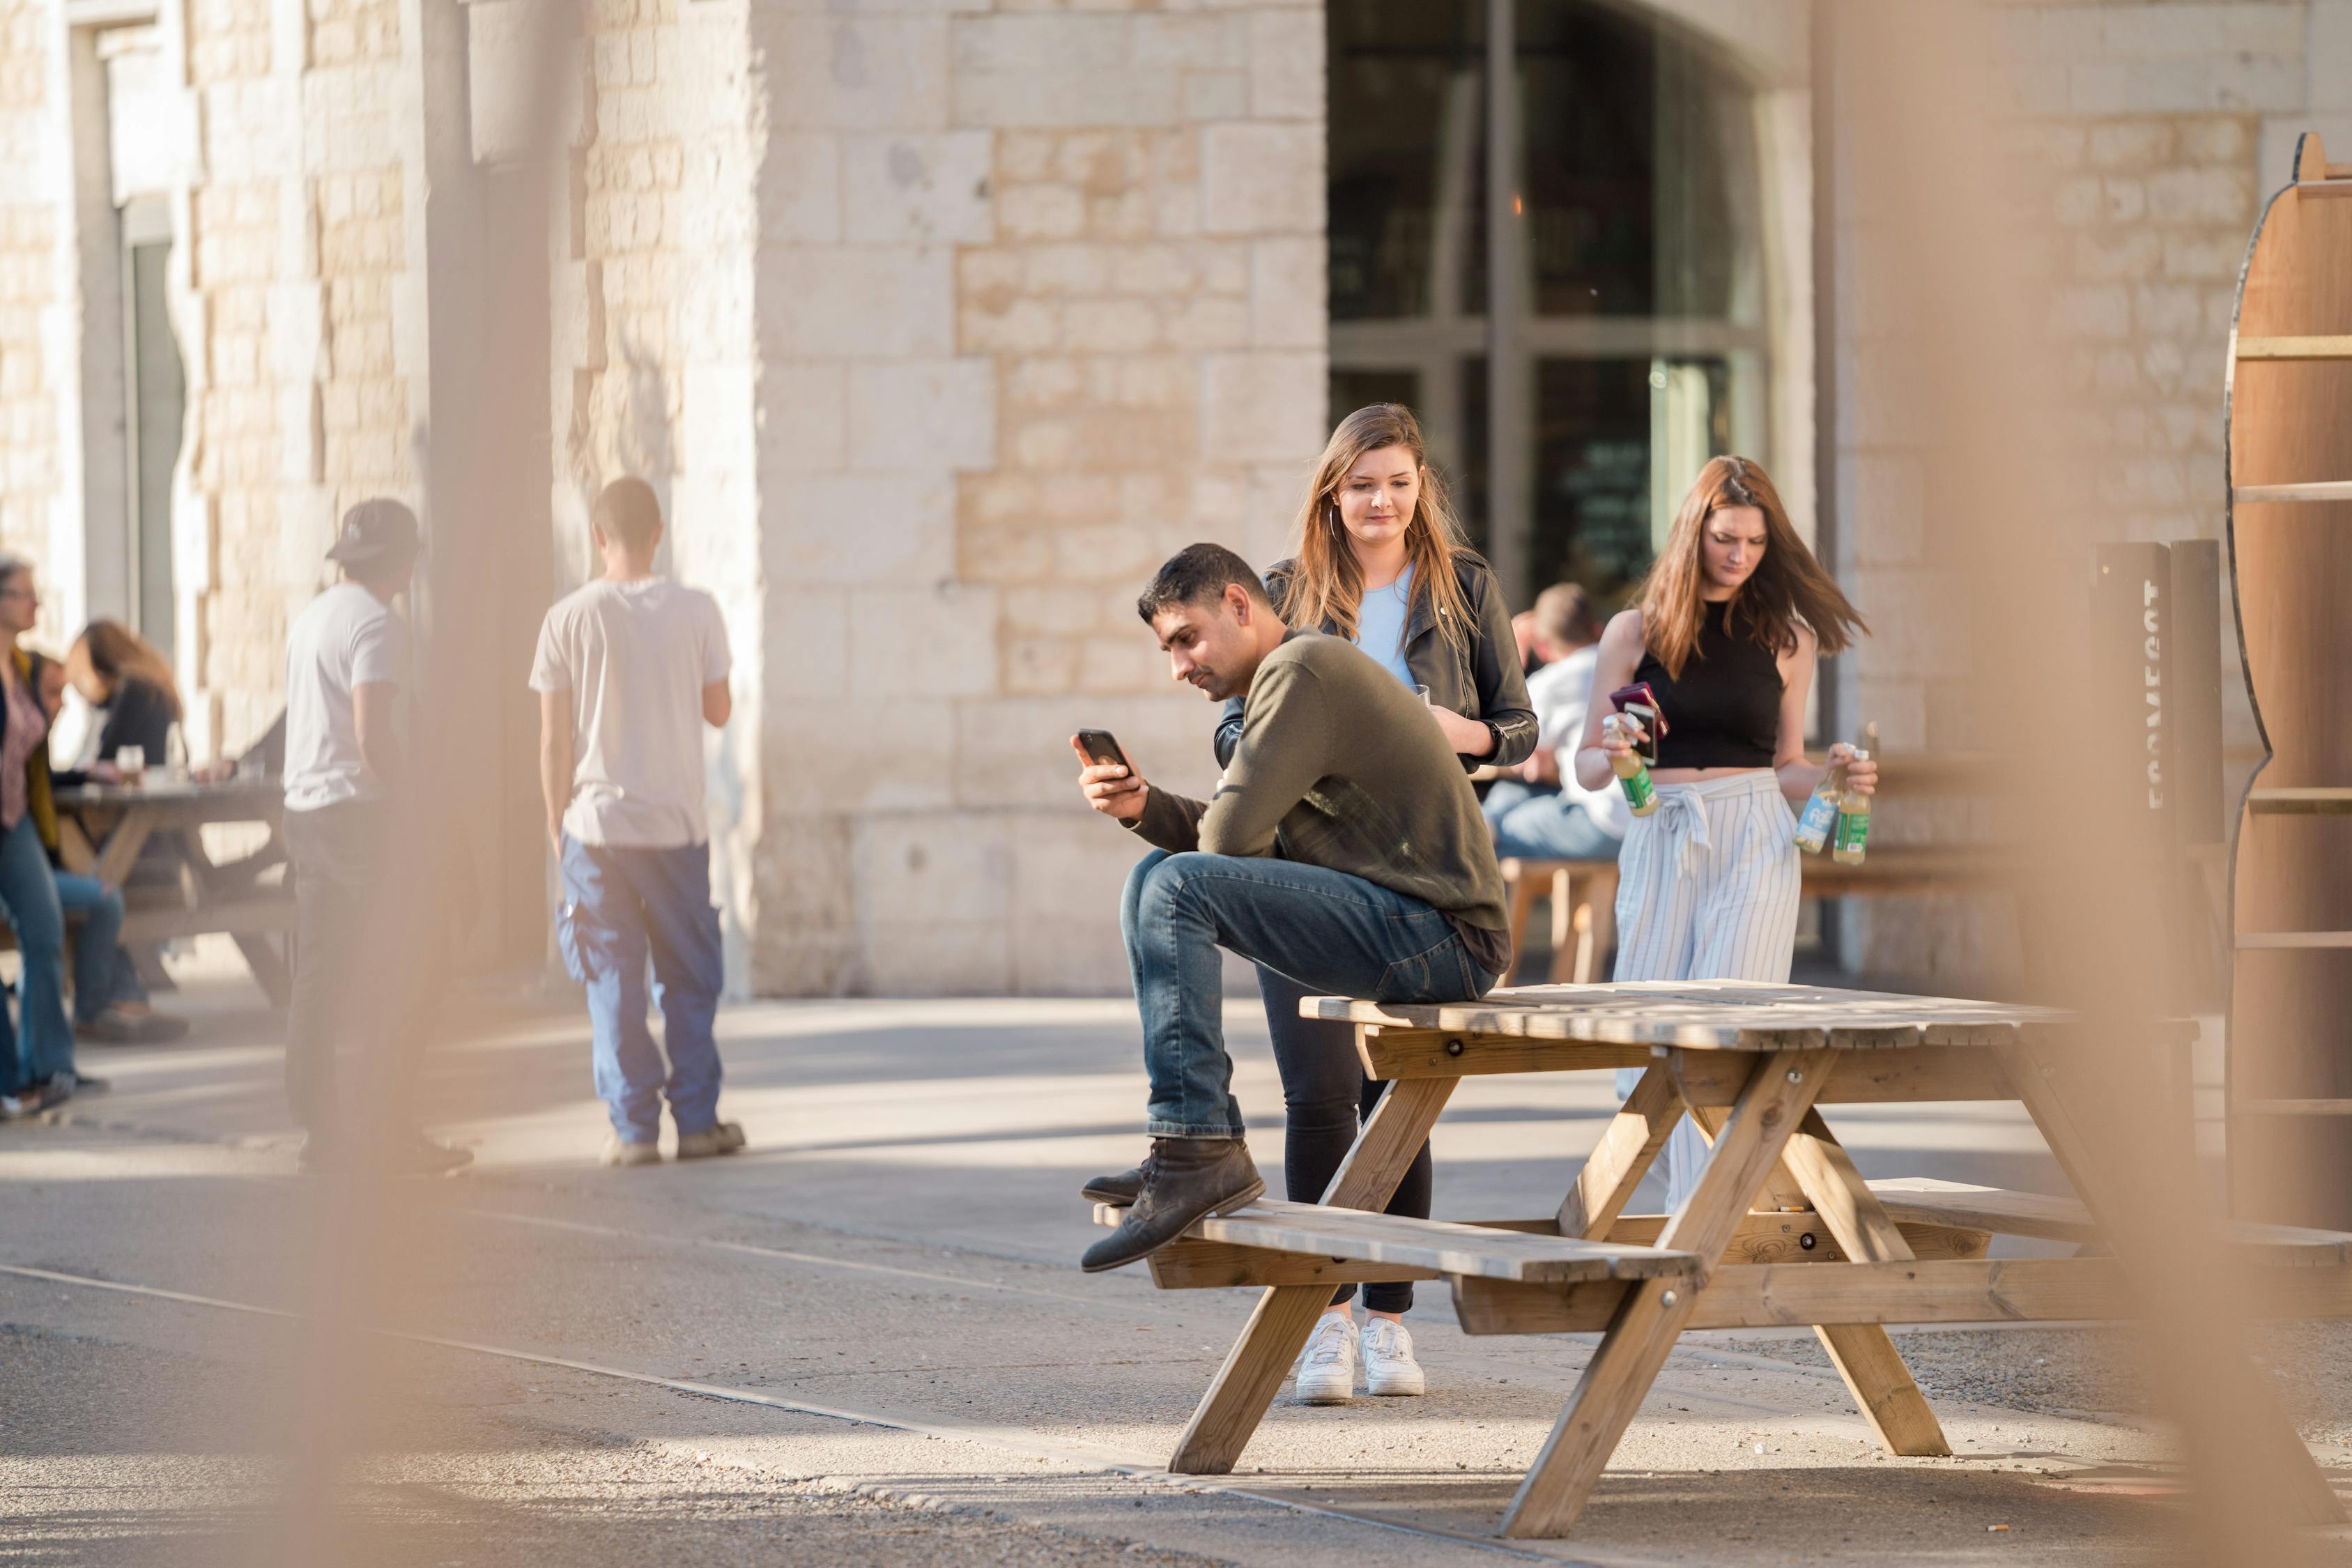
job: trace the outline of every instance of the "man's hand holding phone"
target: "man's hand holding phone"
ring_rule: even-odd
[[[1091,808],[1125,823],[1139,818],[1145,808],[1149,786],[1125,762],[1108,759],[1123,755],[1114,744],[1106,754],[1099,746],[1091,750],[1081,736],[1074,735],[1070,742],[1081,763],[1078,784]]]

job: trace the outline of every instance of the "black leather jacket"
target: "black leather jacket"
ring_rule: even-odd
[[[1405,660],[1417,683],[1430,688],[1432,702],[1494,726],[1496,746],[1487,756],[1462,758],[1465,772],[1482,765],[1509,766],[1524,761],[1536,748],[1538,731],[1501,588],[1488,563],[1473,551],[1458,550],[1454,555],[1457,578],[1475,623],[1462,647],[1440,634],[1429,602],[1417,597],[1405,636]],[[1243,699],[1227,701],[1213,739],[1219,766],[1229,764],[1243,729]],[[1294,563],[1286,559],[1266,572],[1266,588],[1279,606]]]

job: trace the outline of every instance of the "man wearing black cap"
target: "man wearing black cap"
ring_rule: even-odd
[[[349,1120],[340,1113],[335,1068],[338,1047],[348,1042],[371,1054],[413,1048],[411,1041],[383,1038],[396,999],[367,995],[372,979],[410,984],[383,949],[386,865],[394,846],[390,794],[402,771],[395,718],[408,673],[408,629],[393,601],[407,589],[419,550],[418,523],[410,510],[395,500],[371,498],[349,510],[327,558],[340,566],[339,580],[299,614],[288,633],[284,832],[297,900],[298,939],[287,1055],[288,1089],[294,1111],[305,1129],[304,1168],[316,1168],[341,1154]],[[392,1152],[400,1168],[445,1171],[469,1162],[470,1152],[403,1136]]]

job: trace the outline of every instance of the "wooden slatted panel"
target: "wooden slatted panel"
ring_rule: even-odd
[[[2315,361],[2352,360],[2352,335],[2307,336],[2241,337],[2237,344],[2237,358],[2242,361]]]
[[[2352,948],[2352,931],[2270,931],[2239,932],[2234,944],[2241,950],[2278,949],[2329,949]]]
[[[2232,485],[2231,499],[2236,504],[2260,504],[2268,503],[2309,504],[2352,500],[2352,481],[2327,480]]]
[[[2256,815],[2322,815],[2352,814],[2352,787],[2330,786],[2255,788],[2248,793],[2247,809]]]

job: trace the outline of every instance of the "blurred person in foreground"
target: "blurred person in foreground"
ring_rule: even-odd
[[[711,900],[702,727],[723,728],[731,712],[730,649],[721,613],[711,595],[656,574],[654,559],[666,529],[656,497],[645,480],[625,477],[604,487],[590,518],[603,574],[553,605],[544,620],[530,683],[541,699],[541,771],[549,836],[560,863],[564,901],[558,933],[567,968],[585,987],[592,1025],[593,1084],[612,1120],[602,1163],[626,1167],[657,1163],[661,1105],[667,1100],[680,1160],[731,1154],[746,1145],[741,1125],[717,1118],[722,1071],[712,1027],[724,976],[719,914]],[[647,957],[654,971],[652,1000],[663,1013],[667,1068],[647,1027]]]
[[[354,1152],[354,1119],[347,1114],[336,1058],[348,1047],[374,1088],[389,1088],[393,1098],[373,1107],[390,1117],[379,1152],[395,1173],[441,1173],[471,1163],[471,1152],[425,1139],[405,1121],[413,998],[401,989],[423,977],[404,973],[407,917],[395,892],[405,847],[397,840],[394,795],[404,783],[399,729],[404,690],[410,680],[409,628],[394,603],[408,588],[420,549],[416,519],[396,500],[362,500],[347,511],[327,559],[338,564],[340,579],[298,614],[288,634],[284,837],[289,857],[298,920],[286,1062],[289,1101],[306,1132],[301,1168],[313,1171],[349,1159]]]
[[[52,783],[58,788],[121,780],[117,760],[123,747],[138,747],[147,766],[164,766],[184,709],[170,666],[159,650],[119,622],[102,618],[90,622],[68,652],[59,673],[99,717],[99,727],[84,752],[92,759],[85,767],[52,770]],[[146,975],[169,987],[158,943],[146,943],[137,956],[120,944],[112,950],[102,994],[84,1003],[81,982],[77,979],[76,1027],[86,1038],[120,1043],[142,1043],[180,1037],[186,1033],[186,1021],[149,1006]],[[184,849],[178,830],[151,834],[125,880],[130,885],[176,887]],[[67,910],[89,913],[109,893],[94,879],[59,870],[59,893]]]
[[[52,661],[21,646],[20,639],[37,626],[40,604],[30,561],[0,552],[0,910],[14,930],[20,963],[17,984],[18,1016],[12,1026],[0,1003],[0,1116],[28,1114],[106,1088],[105,1081],[76,1071],[75,1036],[64,1005],[64,908],[51,858],[58,841],[46,744],[50,718],[40,695]],[[78,950],[83,973],[76,989],[95,997],[102,993],[123,910],[120,896],[103,892],[88,912]]]
[[[1090,805],[1155,846],[1128,878],[1121,923],[1144,1032],[1150,1153],[1139,1169],[1087,1184],[1134,1192],[1119,1227],[1085,1253],[1086,1270],[1111,1269],[1150,1255],[1204,1215],[1244,1206],[1265,1189],[1246,1147],[1222,1030],[1222,946],[1317,992],[1407,1004],[1469,1000],[1490,991],[1511,961],[1502,882],[1475,795],[1452,739],[1418,696],[1371,656],[1342,637],[1289,630],[1254,569],[1230,550],[1202,542],[1165,563],[1137,604],[1170,658],[1172,676],[1218,701],[1244,699],[1242,735],[1213,801],[1203,804],[1152,786],[1125,766],[1092,763],[1078,742],[1080,786]]]
[[[1590,789],[1559,765],[1561,747],[1572,748],[1583,730],[1592,690],[1601,623],[1588,594],[1579,585],[1562,583],[1543,590],[1531,612],[1534,644],[1543,662],[1528,682],[1528,698],[1538,721],[1537,749],[1508,776],[1494,784],[1483,802],[1484,814],[1495,833],[1497,858],[1530,859],[1614,859],[1622,847],[1631,818],[1624,796],[1612,779],[1605,789]]]

